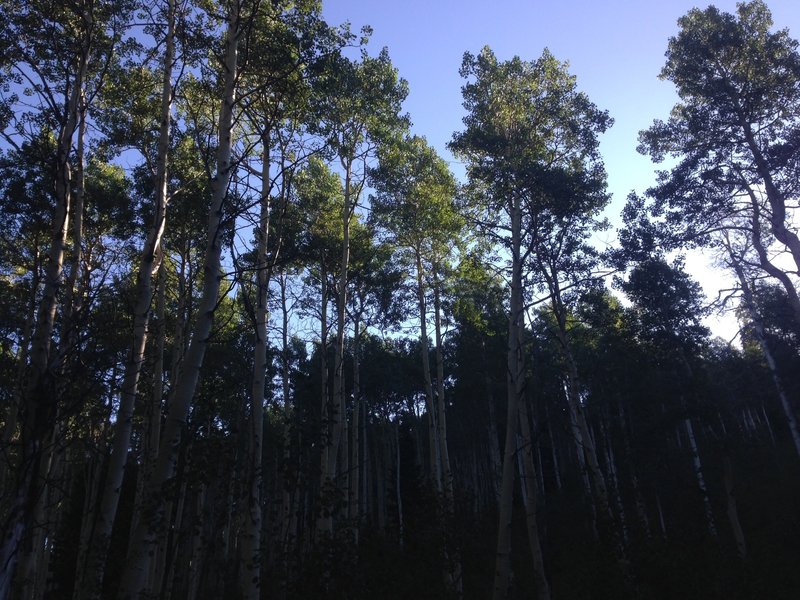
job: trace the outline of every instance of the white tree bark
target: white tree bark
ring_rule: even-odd
[[[141,255],[137,276],[137,295],[134,311],[133,341],[129,352],[122,383],[110,461],[99,508],[94,517],[81,526],[90,528],[86,546],[79,550],[77,571],[78,576],[73,596],[74,600],[91,600],[100,598],[106,557],[119,500],[130,443],[133,415],[140,373],[144,362],[153,292],[152,279],[161,262],[161,241],[166,223],[168,163],[168,154],[170,139],[170,123],[173,97],[172,74],[175,51],[175,0],[168,0],[167,13],[167,27],[162,75],[160,126],[157,153],[156,191],[153,221]]]
[[[790,402],[779,373],[778,368],[764,330],[763,322],[757,310],[752,290],[740,261],[736,257],[730,243],[726,239],[726,244],[730,260],[730,265],[736,273],[743,294],[745,307],[748,312],[755,334],[763,353],[779,399],[798,457],[800,457],[800,429],[795,411]]]
[[[263,136],[262,165],[262,184],[255,267],[256,291],[256,300],[254,315],[255,341],[252,388],[249,419],[246,419],[247,449],[243,511],[243,529],[240,536],[240,551],[239,584],[243,600],[259,600],[261,584],[262,475],[263,421],[263,407],[265,399],[265,375],[267,367],[267,330],[269,314],[268,307],[270,264],[268,253],[270,218],[270,144],[268,133]]]
[[[42,455],[43,447],[55,424],[56,408],[52,395],[46,388],[45,381],[51,357],[51,344],[58,305],[58,295],[63,283],[63,267],[68,235],[72,195],[71,189],[72,175],[70,161],[73,139],[79,123],[80,99],[88,69],[90,48],[87,34],[77,57],[78,67],[68,89],[64,117],[57,140],[55,172],[55,208],[43,288],[30,348],[29,361],[22,384],[24,402],[26,409],[20,432],[22,452],[17,472],[16,493],[5,522],[4,537],[0,551],[0,600],[5,600],[10,592],[20,542],[30,526],[34,515],[36,500],[40,494],[46,460]]]
[[[697,482],[698,488],[702,495],[707,528],[712,537],[717,537],[717,531],[713,511],[707,491],[702,465],[691,420],[689,417],[684,420],[684,425],[692,458],[693,470]]]
[[[430,353],[427,326],[427,306],[424,279],[424,269],[420,252],[415,250],[416,263],[417,297],[420,325],[420,350],[423,373],[427,415],[430,473],[437,492],[441,494],[443,490],[441,452],[441,447],[439,439],[439,428],[437,424],[438,413],[432,385],[432,378],[430,366]]]
[[[223,210],[234,166],[231,161],[233,136],[233,114],[236,97],[238,42],[242,32],[242,19],[239,2],[231,2],[226,31],[222,102],[219,115],[218,133],[219,137],[216,161],[216,174],[211,182],[212,200],[208,219],[202,296],[190,344],[184,359],[180,375],[173,388],[159,448],[158,460],[145,494],[145,508],[152,511],[152,518],[141,519],[131,535],[128,557],[120,588],[120,599],[137,599],[143,591],[146,583],[150,555],[154,550],[164,529],[164,508],[163,485],[174,476],[181,436],[195,391],[212,327],[214,313],[217,305],[221,278],[220,272],[223,217]]]
[[[551,593],[545,570],[537,517],[537,489],[535,464],[533,458],[533,446],[534,442],[531,432],[527,404],[523,399],[519,404],[519,420],[521,437],[518,452],[522,455],[520,475],[523,483],[522,488],[524,492],[528,538],[533,564],[533,571],[537,592],[537,600],[550,600]]]
[[[510,596],[511,578],[511,538],[514,470],[518,413],[518,406],[524,390],[523,352],[521,335],[524,325],[524,315],[521,246],[521,202],[518,196],[514,195],[510,206],[512,271],[510,295],[510,305],[507,358],[507,384],[508,392],[506,430],[501,488],[499,507],[499,520],[493,591],[493,600],[502,600]]]

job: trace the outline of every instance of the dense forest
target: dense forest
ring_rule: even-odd
[[[663,165],[653,187],[629,195],[612,248],[597,247],[611,199],[598,142],[614,120],[582,91],[567,64],[546,50],[538,57],[501,60],[487,47],[462,59],[464,127],[453,134],[448,148],[466,168],[462,182],[402,111],[408,88],[386,50],[369,46],[370,30],[325,22],[319,0],[0,0],[0,228],[0,600],[413,598],[660,599],[800,598],[800,237],[800,51],[761,0],[740,3],[734,15],[711,7],[688,11],[669,40],[661,77],[675,85],[680,103],[639,135],[639,151]],[[737,284],[709,301],[684,268],[688,249],[703,249]],[[735,311],[741,328],[736,343],[712,337],[702,319],[720,309]]]

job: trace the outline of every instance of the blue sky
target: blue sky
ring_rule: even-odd
[[[636,152],[638,131],[649,126],[655,118],[666,118],[677,99],[671,82],[658,80],[669,37],[677,33],[677,19],[695,6],[704,8],[711,2],[694,2],[690,0],[560,0],[404,0],[323,0],[323,12],[331,25],[349,21],[354,31],[365,25],[372,26],[371,54],[386,46],[395,66],[409,83],[410,93],[404,108],[411,116],[414,133],[424,136],[447,160],[454,160],[445,148],[453,132],[462,128],[461,84],[458,72],[464,51],[476,52],[488,44],[501,61],[517,55],[526,60],[535,60],[546,46],[560,60],[568,61],[580,87],[598,107],[608,110],[616,124],[600,139],[613,200],[606,215],[616,225],[628,191],[644,191],[654,180],[654,164]],[[768,2],[777,29],[788,28],[793,38],[800,36],[800,0],[773,0]],[[690,258],[689,267],[711,296],[723,284],[699,257]],[[735,0],[712,2],[722,10],[735,13]],[[463,169],[456,163],[451,165],[457,176],[463,175]]]

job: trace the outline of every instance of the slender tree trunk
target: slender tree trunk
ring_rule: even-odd
[[[591,516],[591,526],[592,532],[596,538],[598,537],[597,524],[597,502],[592,490],[591,482],[584,447],[583,429],[579,427],[576,413],[574,409],[573,403],[569,401],[569,395],[568,384],[565,384],[565,393],[567,400],[570,422],[570,427],[575,444],[576,450],[576,456],[584,490],[584,494],[589,505]]]
[[[659,525],[661,534],[663,540],[667,540],[667,532],[663,510],[660,499],[660,495],[656,494],[655,497],[657,513],[659,521]]]
[[[629,535],[627,518],[621,494],[621,487],[619,481],[615,455],[608,434],[607,428],[603,425],[602,429],[606,440],[605,447],[605,454],[608,476],[614,496],[615,507],[619,518],[619,522],[623,544],[627,547],[629,542]]]
[[[329,504],[329,488],[331,484],[328,476],[331,450],[331,401],[328,388],[328,359],[327,355],[328,319],[327,312],[328,308],[327,273],[325,266],[325,257],[323,256],[320,261],[321,310],[320,325],[320,368],[321,384],[320,443],[321,447],[320,456],[319,484],[320,494],[316,527],[316,533],[318,540],[321,536],[328,535],[332,532],[332,516]]]
[[[155,333],[156,337],[156,346],[152,376],[153,388],[145,412],[145,426],[142,445],[142,463],[137,483],[131,527],[131,531],[135,528],[141,513],[145,485],[152,473],[157,459],[160,436],[163,398],[164,392],[164,356],[166,341],[166,329],[165,325],[166,309],[166,265],[162,259],[158,272]]]
[[[19,342],[19,348],[16,360],[16,370],[17,378],[14,393],[13,400],[7,410],[0,449],[3,453],[7,453],[13,439],[17,436],[17,426],[24,395],[24,382],[29,354],[29,348],[36,318],[36,305],[40,283],[40,262],[41,256],[37,247],[34,251],[33,263],[31,267],[31,285],[25,322],[23,326]],[[7,460],[3,460],[0,464],[0,488],[5,489],[10,473],[11,466]]]
[[[247,449],[243,506],[243,528],[240,537],[240,550],[239,583],[243,600],[256,600],[260,597],[261,579],[262,482],[263,408],[265,398],[265,377],[267,366],[267,330],[269,315],[268,304],[270,269],[268,250],[270,219],[270,140],[268,131],[262,137],[263,150],[262,157],[262,185],[256,255],[256,302],[254,315],[255,343],[250,414],[245,426],[247,433]]]
[[[177,276],[177,300],[176,319],[171,357],[171,364],[169,372],[169,380],[172,387],[179,378],[181,369],[187,348],[188,329],[192,316],[192,300],[194,289],[195,278],[193,274],[193,265],[190,242],[183,243],[180,254]]]
[[[515,441],[517,429],[518,405],[524,393],[524,356],[521,336],[524,326],[524,314],[521,248],[521,199],[515,195],[512,200],[511,213],[512,236],[511,243],[512,267],[507,362],[507,382],[508,394],[506,430],[499,512],[498,536],[493,591],[493,600],[502,600],[510,596],[511,586],[511,541],[514,469],[516,446]]]
[[[362,481],[362,486],[360,495],[362,503],[362,517],[365,523],[372,523],[373,507],[372,499],[370,495],[373,457],[370,447],[371,440],[368,436],[367,419],[367,415],[365,412],[362,418],[362,433],[361,433],[363,453],[362,470],[363,474]],[[362,409],[365,407],[362,402]]]
[[[64,370],[66,361],[77,348],[77,339],[74,322],[81,309],[83,293],[79,292],[76,299],[76,284],[79,279],[83,254],[82,250],[83,242],[83,224],[85,196],[85,138],[87,126],[86,119],[85,93],[82,89],[80,96],[76,155],[75,160],[75,183],[72,228],[72,246],[69,273],[65,281],[61,331],[61,346],[56,368]]]
[[[766,412],[765,408],[762,403],[760,406],[760,412],[763,418],[763,421],[767,429],[770,438],[771,444],[774,447],[776,443],[774,432],[769,417]],[[798,455],[800,455],[800,448],[798,448],[798,444],[795,444],[795,447],[798,452]]]
[[[58,296],[62,286],[64,257],[66,249],[72,198],[71,188],[72,176],[70,162],[72,143],[78,124],[81,93],[88,69],[90,36],[87,35],[80,50],[77,69],[65,107],[65,118],[58,136],[55,166],[55,208],[43,288],[30,349],[29,363],[20,386],[23,391],[23,405],[25,409],[20,431],[21,455],[16,471],[16,493],[6,516],[0,550],[0,600],[5,600],[10,592],[19,545],[31,525],[37,500],[42,491],[44,461],[42,453],[54,427],[57,413],[50,372],[51,344],[58,305]]]
[[[684,420],[684,426],[686,433],[692,458],[693,468],[699,491],[702,495],[707,528],[711,537],[717,537],[717,531],[713,512],[706,486],[700,457],[692,424],[690,417]]]
[[[104,457],[96,452],[92,452],[88,457],[84,466],[84,499],[81,513],[82,517],[78,547],[79,551],[89,547],[92,528],[86,525],[87,522],[92,522],[98,509],[102,490],[104,463]],[[111,405],[114,393],[113,386],[109,394],[108,404]],[[116,363],[110,380],[115,381],[117,376]]]
[[[587,421],[583,405],[579,399],[577,365],[572,354],[566,326],[566,309],[554,298],[553,310],[558,322],[557,334],[568,371],[567,398],[570,405],[570,410],[574,413],[576,425],[580,432],[582,450],[590,477],[596,502],[600,515],[600,519],[604,522],[609,534],[614,536],[613,514],[611,510],[606,482],[599,461],[595,443]]]
[[[169,500],[165,511],[167,518],[167,531],[161,540],[163,544],[163,551],[159,556],[160,560],[154,565],[153,575],[148,592],[152,595],[157,594],[159,598],[170,600],[173,592],[177,569],[177,560],[181,538],[183,534],[183,524],[185,516],[185,507],[188,490],[188,482],[184,475],[187,465],[189,451],[188,444],[183,443],[176,480],[180,482],[177,497]]]
[[[167,33],[163,69],[159,139],[157,153],[155,215],[141,257],[137,277],[137,296],[134,311],[133,340],[124,372],[111,456],[99,510],[94,521],[88,525],[93,529],[88,537],[88,546],[79,550],[78,575],[73,600],[88,600],[100,597],[105,564],[112,528],[116,515],[129,450],[134,407],[137,394],[139,378],[145,358],[151,304],[153,295],[152,279],[161,262],[161,241],[166,223],[168,154],[170,139],[170,122],[173,93],[172,86],[172,69],[175,51],[174,37],[175,25],[175,0],[169,0]]]
[[[207,499],[208,493],[206,484],[201,484],[199,493],[197,495],[195,513],[196,522],[193,528],[191,549],[191,559],[188,567],[187,590],[186,596],[187,600],[196,600],[200,595],[200,584],[203,577],[204,557],[206,553],[205,525],[204,521],[213,517],[206,510]]]
[[[723,459],[724,481],[726,496],[726,504],[727,514],[729,519],[736,544],[739,557],[745,559],[747,555],[747,548],[744,533],[739,519],[734,489],[734,485],[733,466],[730,457],[726,455]]]
[[[214,313],[217,305],[221,278],[220,272],[222,243],[223,211],[234,166],[231,161],[233,124],[233,110],[236,99],[237,63],[237,48],[242,29],[239,3],[233,1],[228,19],[225,47],[225,61],[222,104],[219,117],[219,142],[217,150],[216,174],[211,183],[212,199],[208,220],[207,241],[204,264],[204,278],[202,298],[191,341],[182,366],[182,370],[170,396],[168,412],[164,426],[157,464],[145,495],[145,510],[152,510],[152,518],[141,519],[131,536],[128,558],[120,590],[120,599],[138,599],[145,585],[149,553],[156,547],[163,525],[163,486],[174,474],[182,433],[196,387],[212,327]]]
[[[447,444],[446,406],[444,388],[444,369],[443,346],[441,326],[441,310],[440,283],[438,279],[438,273],[434,272],[434,324],[436,349],[435,353],[437,372],[437,390],[436,417],[437,436],[444,488],[445,499],[448,504],[447,510],[452,512],[454,500],[453,481]]]
[[[20,557],[18,561],[18,573],[14,587],[19,590],[15,595],[26,600],[35,600],[41,597],[44,591],[41,587],[41,569],[46,550],[45,538],[53,536],[55,532],[50,526],[49,519],[53,506],[51,502],[54,489],[63,486],[63,481],[57,481],[58,459],[61,455],[56,449],[58,433],[58,426],[53,431],[47,445],[41,495],[37,500],[31,526],[26,540],[21,544]]]
[[[646,506],[637,474],[634,462],[633,452],[631,447],[628,423],[626,418],[622,401],[618,401],[618,419],[623,441],[624,460],[630,472],[631,485],[634,495],[635,504],[637,515],[645,533],[646,538],[650,539],[652,535]]]
[[[417,296],[420,318],[420,342],[421,354],[428,421],[428,435],[430,462],[430,472],[437,492],[442,493],[442,475],[441,452],[439,441],[439,430],[437,426],[437,410],[433,390],[430,363],[430,353],[427,326],[427,312],[424,279],[424,270],[420,253],[416,250],[416,258]]]
[[[537,592],[537,600],[550,600],[551,594],[545,571],[537,518],[537,495],[536,472],[532,453],[534,441],[531,432],[527,404],[523,399],[519,404],[519,419],[521,438],[521,446],[519,450],[522,455],[522,464],[523,468],[520,474],[526,499],[525,505],[528,536],[533,565],[533,571]]]
[[[48,550],[58,532],[50,524],[58,520],[63,508],[60,500],[68,486],[63,479],[63,459],[64,447],[62,419],[62,406],[55,408],[55,424],[49,441],[43,451],[43,462],[46,466],[42,482],[42,488],[34,508],[33,528],[25,551],[21,555],[20,575],[23,597],[36,600],[43,595],[46,575],[42,570],[50,555]],[[81,267],[82,258],[85,181],[84,173],[85,161],[86,112],[84,90],[81,90],[77,108],[78,112],[77,146],[74,160],[75,168],[71,226],[72,232],[72,244],[68,269],[63,291],[61,322],[58,351],[50,363],[49,369],[58,380],[56,394],[62,404],[71,398],[65,398],[67,384],[70,378],[67,365],[68,361],[75,361],[78,344],[74,321],[79,312],[83,291],[76,293],[76,285]]]
[[[294,544],[296,533],[292,528],[293,515],[298,509],[294,501],[298,490],[298,480],[299,474],[291,470],[292,446],[292,418],[290,381],[289,312],[287,301],[287,276],[285,272],[281,272],[278,279],[280,288],[281,306],[281,383],[283,406],[283,482],[281,518],[282,522],[281,539],[283,545],[282,550],[283,557],[286,561]]]
[[[744,305],[748,312],[756,336],[765,358],[794,444],[795,450],[800,458],[800,430],[795,412],[790,402],[779,373],[778,368],[764,330],[763,322],[757,310],[753,292],[740,261],[735,255],[730,243],[726,241],[731,266],[737,275],[744,298]]]
[[[345,172],[344,193],[344,200],[341,212],[342,228],[342,243],[338,279],[336,288],[337,308],[337,325],[334,358],[333,407],[331,418],[331,461],[328,466],[328,476],[331,482],[336,482],[341,469],[339,464],[340,448],[346,421],[345,406],[344,347],[348,272],[350,253],[350,222],[354,207],[354,201],[351,180],[352,162],[342,159],[342,166]]]
[[[375,470],[375,493],[376,491],[375,501],[377,517],[377,528],[380,533],[385,533],[387,521],[388,520],[386,506],[386,467],[385,463],[386,457],[386,436],[377,436],[373,438],[375,450],[373,454],[373,462]]]
[[[396,450],[395,487],[398,516],[398,526],[399,546],[403,549],[405,536],[405,528],[402,498],[401,483],[401,461],[400,442],[399,421],[396,421],[394,431],[395,434]]]
[[[463,596],[463,585],[461,560],[459,550],[452,540],[450,529],[455,516],[455,504],[453,478],[447,444],[446,405],[444,387],[444,369],[443,344],[441,326],[441,295],[439,276],[435,267],[433,274],[434,310],[434,327],[436,348],[435,353],[437,372],[437,390],[436,417],[437,439],[441,464],[444,496],[444,526],[446,559],[448,568],[447,581],[448,586],[458,599]]]
[[[556,489],[560,491],[562,487],[562,484],[560,472],[560,462],[558,458],[557,443],[556,439],[553,433],[552,423],[547,405],[545,403],[545,419],[547,424],[548,436],[550,440],[554,474],[556,485]]]
[[[351,471],[349,483],[349,520],[353,523],[352,528],[355,542],[358,546],[360,522],[361,518],[360,501],[361,461],[361,401],[360,378],[360,348],[361,324],[357,314],[354,320],[353,355],[353,391],[352,436]]]
[[[485,385],[489,419],[487,429],[491,475],[490,479],[495,502],[499,500],[501,484],[502,470],[502,459],[500,453],[497,425],[496,407],[495,406],[493,388],[488,366],[488,359],[485,346],[485,342],[482,338],[481,343],[482,357],[485,368],[484,375],[484,385]]]

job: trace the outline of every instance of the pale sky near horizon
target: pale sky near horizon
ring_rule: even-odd
[[[736,12],[736,0],[709,2],[686,0],[649,1],[645,0],[426,0],[407,0],[400,2],[385,0],[323,0],[323,12],[330,25],[349,21],[355,33],[366,24],[374,30],[369,46],[372,55],[386,45],[394,65],[409,84],[409,95],[404,106],[413,124],[413,133],[424,136],[450,164],[456,176],[462,177],[464,171],[445,148],[453,133],[462,129],[461,79],[458,73],[464,51],[475,53],[488,44],[501,61],[517,55],[524,60],[535,60],[546,46],[558,60],[568,61],[579,86],[599,108],[608,110],[616,124],[600,138],[612,201],[605,214],[615,226],[629,191],[643,192],[654,180],[656,165],[636,152],[638,132],[650,125],[655,118],[666,118],[677,99],[672,82],[658,80],[669,38],[678,32],[677,19],[694,7],[704,8],[712,3],[725,12]],[[800,0],[773,0],[766,2],[772,12],[775,29],[788,28],[792,38],[800,38]],[[688,256],[687,268],[703,285],[707,295],[713,298],[724,282],[719,269],[709,268],[706,256]],[[730,340],[736,330],[735,321],[730,317],[708,322],[716,334]],[[607,233],[610,242],[614,233]]]

